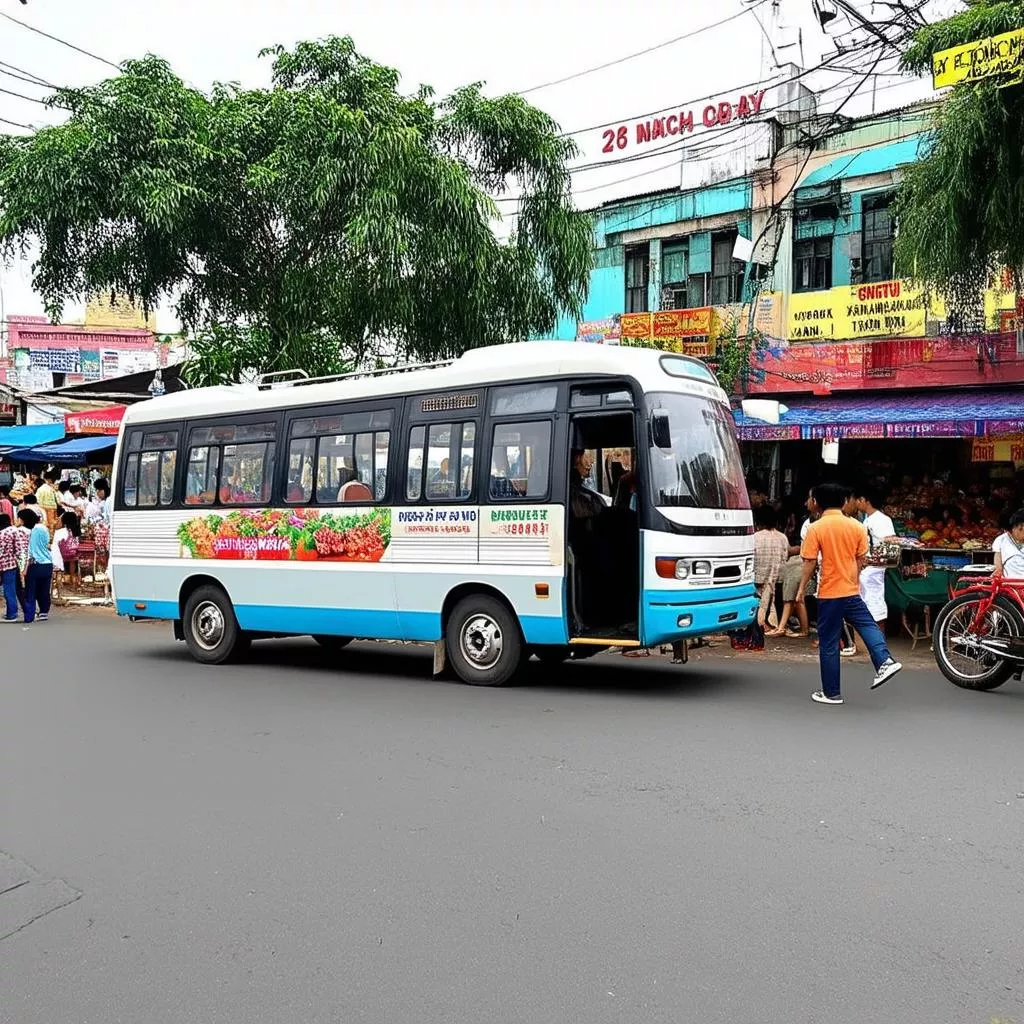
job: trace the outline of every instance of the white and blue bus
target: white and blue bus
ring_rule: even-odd
[[[546,342],[477,349],[448,364],[321,380],[293,379],[186,391],[131,406],[123,421],[116,455],[110,570],[118,613],[131,617],[169,620],[196,660],[216,665],[244,653],[253,639],[307,634],[328,649],[341,649],[354,638],[433,642],[437,673],[447,665],[466,683],[500,686],[532,655],[551,662],[617,647],[647,647],[742,627],[755,615],[752,520],[728,398],[708,368],[695,358],[638,349]]]

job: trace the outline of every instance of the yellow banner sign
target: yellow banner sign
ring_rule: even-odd
[[[972,462],[1024,462],[1024,436],[1015,437],[977,438],[972,442]]]
[[[888,281],[870,284],[839,287],[825,291],[791,294],[788,301],[787,336],[790,341],[824,341],[866,338],[924,337],[926,308],[923,291],[902,281]]]
[[[110,292],[94,295],[86,305],[85,326],[99,328],[144,329],[155,331],[155,318],[152,314],[147,318],[140,306],[133,305],[126,297],[116,296],[112,302]]]
[[[621,344],[625,346],[656,348],[664,351],[703,357],[714,356],[717,336],[720,326],[717,311],[709,307],[694,309],[625,314],[621,318]]]
[[[933,87],[939,89],[965,82],[972,82],[998,75],[1010,76],[1000,87],[1018,83],[1024,70],[1024,29],[1017,29],[1009,32],[941,51],[933,55]]]

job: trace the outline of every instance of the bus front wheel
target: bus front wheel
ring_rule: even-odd
[[[517,621],[511,612],[499,601],[489,595],[481,594],[463,598],[455,607],[448,620],[445,636],[448,661],[459,678],[465,683],[483,686],[500,686],[509,681],[518,670],[523,659],[523,645]]]
[[[189,596],[184,609],[182,629],[187,648],[195,660],[204,664],[220,664],[245,653],[249,646],[249,637],[240,631],[230,599],[225,592],[218,587],[207,585],[199,588]]]

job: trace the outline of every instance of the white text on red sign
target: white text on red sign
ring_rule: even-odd
[[[641,145],[665,138],[692,133],[695,125],[695,109],[679,111],[668,115],[635,122],[631,125],[624,124],[603,131],[602,153],[608,153],[625,149],[632,145]],[[704,106],[699,123],[709,128],[756,116],[761,110],[766,90],[761,90],[755,93],[741,95],[736,103],[724,102]]]

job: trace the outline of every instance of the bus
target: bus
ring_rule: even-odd
[[[502,686],[530,656],[553,663],[614,648],[646,648],[744,627],[756,615],[752,518],[729,401],[710,369],[698,359],[651,350],[557,342],[531,342],[472,350],[448,363],[314,380],[299,371],[262,378],[257,383],[188,390],[131,406],[123,419],[115,458],[110,570],[117,613],[136,619],[167,619],[196,661],[216,665],[242,656],[254,639],[308,635],[333,653],[357,638],[432,643],[435,674],[450,670],[465,683]]]

